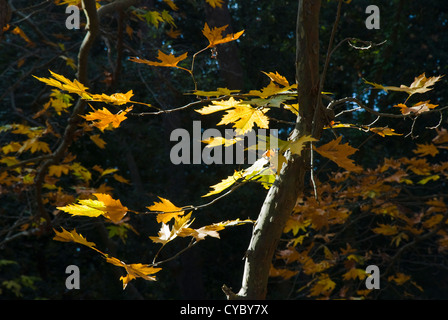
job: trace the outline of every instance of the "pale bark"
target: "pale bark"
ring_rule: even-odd
[[[301,155],[287,154],[287,164],[283,166],[278,177],[266,196],[265,200],[254,228],[252,237],[246,254],[242,286],[237,294],[233,294],[225,285],[223,289],[229,299],[266,299],[270,265],[285,225],[296,203],[298,196],[303,193],[306,173],[310,171],[310,148],[306,148]],[[323,121],[315,121],[313,125],[319,124],[320,128],[312,129],[315,106],[318,106],[319,70],[319,24],[320,0],[298,0],[297,30],[296,80],[298,84],[298,93],[299,113],[294,130],[290,137],[291,140],[314,133],[317,138],[320,134]]]

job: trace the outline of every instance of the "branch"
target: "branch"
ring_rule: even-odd
[[[52,153],[50,158],[43,162],[36,172],[35,183],[36,188],[35,193],[37,203],[38,213],[37,218],[41,217],[45,219],[47,223],[47,227],[50,228],[51,224],[51,218],[44,206],[42,195],[42,187],[46,173],[50,165],[54,164],[60,161],[64,155],[66,151],[73,141],[75,131],[79,120],[79,116],[84,110],[85,102],[79,99],[72,112],[60,144],[56,150]],[[95,0],[83,0],[83,9],[87,19],[86,29],[87,33],[80,47],[78,55],[78,72],[77,77],[80,82],[87,86],[88,84],[88,56],[96,37],[99,32],[99,21],[97,13]]]

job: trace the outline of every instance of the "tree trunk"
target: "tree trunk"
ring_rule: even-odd
[[[296,203],[298,196],[303,193],[304,189],[305,174],[310,170],[310,148],[306,148],[299,157],[290,153],[286,154],[287,164],[283,166],[278,177],[266,196],[265,200],[254,228],[252,236],[246,256],[241,290],[236,294],[231,293],[224,285],[223,290],[230,299],[266,299],[267,287],[271,262],[285,225]],[[294,130],[290,137],[292,141],[304,135],[312,134],[312,130],[314,111],[317,104],[319,83],[319,24],[320,0],[298,0],[298,7],[297,26],[296,33],[297,38],[296,73],[296,79],[298,86],[298,94],[299,112]],[[320,127],[314,129],[315,136],[320,136],[323,121],[316,120]]]

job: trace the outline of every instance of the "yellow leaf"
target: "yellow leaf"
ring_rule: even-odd
[[[173,1],[174,0],[163,0],[173,11],[177,11],[178,9],[178,8]]]
[[[211,138],[203,140],[200,141],[207,144],[206,148],[210,148],[218,146],[223,145],[226,147],[230,146],[238,142],[243,140],[243,138],[239,137],[234,138],[230,139],[226,139],[222,137],[211,137]]]
[[[110,111],[105,108],[101,110],[96,110],[92,108],[94,111],[82,117],[88,121],[97,121],[93,124],[102,131],[111,127],[118,128],[121,122],[127,118],[126,115],[128,112],[132,110],[133,106],[132,106],[116,114],[112,114]]]
[[[195,111],[203,115],[205,115],[220,111],[226,110],[232,108],[234,108],[241,105],[248,106],[247,104],[241,104],[241,100],[236,100],[232,97],[231,96],[228,100],[212,101],[212,105],[207,106]]]
[[[319,147],[314,147],[314,150],[323,156],[333,161],[341,167],[349,171],[359,172],[362,171],[362,168],[354,164],[352,160],[347,157],[355,153],[358,150],[348,145],[348,143],[344,144],[339,144],[343,136],[339,136],[337,139],[333,140],[326,144]]]
[[[157,237],[149,237],[153,242],[157,243],[161,243],[163,246],[177,237],[183,230],[188,228],[193,221],[190,221],[191,213],[179,218],[176,218],[173,227],[171,228],[166,224],[162,222],[162,225]]]
[[[432,175],[427,177],[423,179],[421,179],[418,183],[418,184],[425,185],[427,182],[432,181],[436,181],[441,177],[438,175]]]
[[[176,57],[172,54],[165,54],[161,51],[159,49],[157,60],[158,58],[159,62],[155,61],[150,61],[145,59],[141,59],[136,57],[132,57],[128,60],[138,63],[140,63],[147,64],[152,66],[169,67],[174,67],[182,69],[188,71],[190,70],[177,66],[179,62],[187,58],[188,53],[187,52],[177,57]]]
[[[360,281],[361,280],[365,279],[367,275],[366,274],[365,270],[360,269],[356,268],[351,268],[349,271],[344,274],[343,275],[343,279],[346,280],[355,280],[357,277]]]
[[[275,73],[271,72],[267,73],[263,71],[261,71],[265,74],[273,81],[286,87],[287,86],[289,86],[289,83],[285,77],[281,75],[276,71]]]
[[[430,155],[433,157],[439,153],[439,152],[437,148],[434,144],[430,143],[431,144],[417,144],[417,149],[416,149],[412,151],[416,154],[418,154],[423,157],[423,156]]]
[[[106,144],[106,142],[101,138],[100,138],[99,134],[94,135],[90,136],[90,138],[99,148],[104,149]]]
[[[51,165],[49,168],[49,176],[54,176],[59,177],[63,174],[68,174],[70,169],[70,166],[66,164],[62,164],[60,165]]]
[[[248,95],[251,95],[258,96],[262,98],[266,98],[270,96],[277,95],[277,94],[287,92],[292,89],[296,88],[296,85],[292,85],[285,87],[281,87],[277,85],[272,81],[268,84],[268,85],[260,90],[253,90],[249,91]]]
[[[88,87],[84,86],[83,84],[76,80],[72,81],[63,76],[53,72],[50,69],[49,71],[54,78],[42,78],[34,76],[38,80],[47,84],[48,85],[53,86],[66,91],[70,93],[74,93],[79,95],[84,98],[85,97],[90,97],[88,93],[87,94]]]
[[[394,276],[390,276],[388,277],[388,281],[393,281],[398,285],[402,285],[409,280],[410,280],[411,276],[403,274],[404,273],[398,273]]]
[[[235,182],[241,178],[244,170],[239,170],[241,171],[235,171],[235,173],[218,183],[210,187],[214,190],[201,197],[206,197],[217,194],[228,188],[234,184]]]
[[[265,108],[261,110],[253,108],[248,105],[240,105],[231,110],[227,110],[227,114],[223,116],[222,120],[217,124],[220,125],[234,123],[233,127],[235,128],[238,135],[243,135],[249,131],[253,128],[254,124],[257,124],[259,128],[269,129],[269,118],[265,114],[270,108]]]
[[[241,91],[239,90],[232,90],[225,88],[219,88],[215,91],[210,91],[194,90],[192,94],[199,96],[216,97],[223,96],[227,96],[232,94],[233,93],[237,93]],[[233,99],[233,97],[230,98]]]
[[[394,235],[398,233],[398,231],[397,226],[393,225],[378,224],[379,227],[372,229],[373,232],[378,234],[387,235]]]
[[[336,285],[337,284],[333,281],[332,281],[328,274],[324,273],[320,275],[319,276],[317,281],[310,290],[310,296],[318,296],[322,294],[323,295],[327,296],[331,294],[331,293],[334,289]]]
[[[95,247],[97,245],[93,242],[90,242],[86,240],[83,236],[77,233],[75,229],[69,232],[63,228],[62,227],[62,232],[58,232],[57,230],[53,229],[56,235],[53,239],[54,240],[64,242],[74,242],[87,246],[91,248]]]
[[[314,138],[310,135],[305,135],[303,136],[302,136],[298,139],[289,143],[289,146],[288,146],[291,152],[292,153],[300,156],[306,142],[311,142],[316,141],[318,140]]]
[[[285,233],[289,233],[287,232],[292,231],[293,235],[296,236],[301,229],[304,232],[306,232],[307,227],[311,224],[311,220],[309,219],[305,219],[304,215],[293,215],[291,216],[290,216],[287,222],[283,231]]]
[[[109,103],[107,104],[121,105],[132,102],[131,100],[130,100],[133,95],[133,90],[130,90],[126,93],[115,93],[111,95],[101,94],[102,95],[95,94],[90,96],[92,97],[88,100],[94,101],[101,102]]]
[[[167,223],[172,219],[177,219],[177,217],[184,214],[184,211],[182,211],[182,208],[176,206],[170,201],[161,197],[157,197],[161,200],[161,202],[157,202],[147,208],[151,211],[165,212],[165,213],[157,215],[157,222],[159,223],[161,222],[166,224]]]
[[[408,107],[404,104],[393,105],[395,106],[393,107],[398,107],[402,110],[400,110],[403,115],[408,115],[412,113],[417,115],[423,113],[432,109],[436,108],[438,105],[434,105],[429,103],[429,101],[423,101],[425,102],[420,102],[416,104],[412,107]]]
[[[99,200],[86,199],[88,200],[79,200],[77,204],[73,204],[62,207],[56,207],[60,210],[76,216],[82,216],[97,217],[102,215],[113,222],[118,223],[126,214],[129,208],[122,206],[120,200],[114,200],[109,194],[94,193],[93,195]]]
[[[230,34],[226,35],[223,39],[222,32],[229,26],[227,25],[220,27],[215,27],[211,29],[209,27],[207,23],[206,22],[204,28],[202,31],[203,35],[208,39],[209,43],[208,47],[206,48],[210,48],[214,47],[219,44],[225,43],[236,40],[244,33],[244,30],[241,31],[233,34]]]
[[[400,87],[388,86],[383,86],[378,84],[365,81],[367,84],[371,85],[376,89],[385,90],[386,92],[391,91],[399,91],[408,93],[410,96],[417,93],[424,93],[431,90],[433,85],[443,77],[439,76],[427,78],[426,77],[424,72],[423,74],[415,78],[413,82],[410,86],[401,85]]]
[[[272,263],[271,265],[269,275],[271,277],[280,277],[286,280],[287,280],[294,276],[299,272],[297,271],[293,271],[288,269],[282,268],[277,269],[273,267]]]
[[[383,137],[387,136],[398,135],[403,135],[394,132],[395,130],[391,128],[383,127],[377,127],[375,128],[371,128],[369,129],[370,131],[375,133]]]
[[[116,181],[127,184],[130,184],[130,181],[126,179],[120,175],[116,174],[114,174],[113,177]]]
[[[161,270],[161,268],[156,268],[149,265],[140,263],[136,264],[128,264],[116,258],[112,257],[106,255],[106,260],[107,262],[125,269],[128,275],[120,277],[123,283],[123,291],[129,282],[134,279],[140,277],[146,280],[155,281],[157,279],[153,276],[151,276]]]
[[[217,7],[221,8],[224,2],[223,0],[204,0],[213,8]]]

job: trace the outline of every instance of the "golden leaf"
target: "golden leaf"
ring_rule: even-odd
[[[183,69],[187,71],[189,71],[190,70],[177,66],[179,62],[187,58],[188,53],[187,52],[177,57],[176,57],[172,54],[165,54],[161,51],[159,49],[157,60],[158,58],[159,62],[155,61],[150,61],[145,59],[141,59],[136,57],[132,57],[128,60],[138,63],[140,63],[147,64],[152,66],[167,67],[173,67]]]
[[[343,136],[339,136],[337,139],[333,140],[326,144],[319,147],[313,147],[314,150],[323,156],[331,160],[337,164],[341,167],[349,171],[359,172],[362,171],[362,168],[354,164],[352,160],[347,157],[355,153],[358,150],[348,145],[348,143],[344,144],[339,144]]]
[[[157,215],[157,222],[159,223],[161,222],[167,224],[171,219],[175,219],[179,216],[184,214],[184,211],[180,208],[176,206],[170,201],[166,199],[159,197],[158,197],[161,201],[162,202],[157,202],[153,205],[148,207],[147,208],[152,211],[158,211],[165,212],[165,213]]]
[[[132,106],[116,114],[112,114],[108,109],[104,108],[101,110],[96,110],[92,108],[94,111],[82,117],[88,121],[97,121],[92,124],[102,131],[111,127],[118,128],[121,122],[127,118],[126,115],[128,112],[132,110],[133,106]]]
[[[216,45],[225,43],[233,41],[238,39],[244,32],[244,30],[241,31],[233,34],[229,34],[224,37],[223,39],[222,34],[222,32],[229,26],[227,25],[220,27],[215,27],[211,29],[210,28],[206,22],[204,28],[202,31],[203,35],[208,39],[209,43],[208,47],[206,48],[211,48],[216,46]]]

